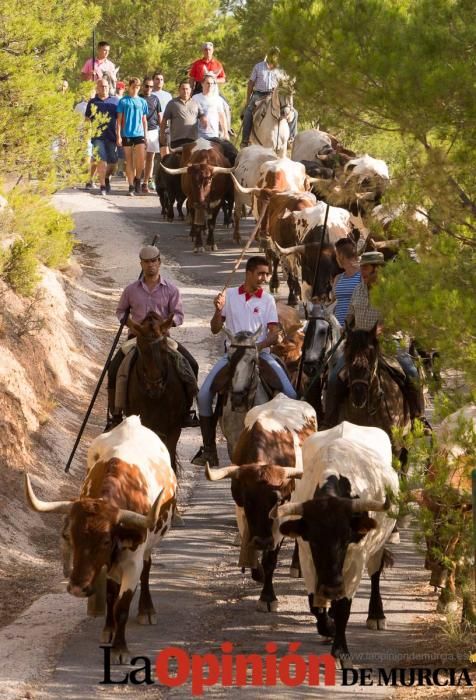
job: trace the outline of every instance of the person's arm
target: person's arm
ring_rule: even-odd
[[[127,286],[123,291],[117,306],[116,311],[116,316],[121,323],[126,312],[130,309],[129,293],[129,289]]]
[[[226,78],[225,73],[223,67],[221,63],[219,63],[220,68],[215,72],[216,82],[219,84],[223,84],[226,82]]]
[[[88,59],[83,66],[82,70],[80,75],[81,81],[94,81],[94,68],[93,64],[92,59]]]
[[[143,115],[142,119],[142,123],[144,131],[144,137],[147,138],[148,128],[147,116],[145,115]]]
[[[249,103],[251,96],[252,95],[255,83],[255,80],[251,80],[251,78],[248,82],[247,87],[247,98],[246,100],[247,104]]]
[[[197,68],[196,63],[198,62],[194,62],[191,66],[189,73],[189,78],[192,92],[194,91],[197,81],[199,81],[199,76],[197,76],[196,72]]]
[[[177,327],[183,324],[184,319],[184,315],[183,306],[179,289],[177,287],[173,287],[169,298],[168,307],[168,313],[174,315],[173,321],[173,325]]]
[[[116,140],[117,146],[121,147],[122,145],[121,129],[123,120],[123,117],[122,112],[117,112],[116,127]]]
[[[211,319],[210,323],[210,327],[213,334],[217,334],[222,328],[224,324],[225,318],[223,315],[223,311],[225,304],[225,296],[223,293],[219,293],[214,300],[215,310],[214,314]]]
[[[170,111],[168,108],[170,101],[164,110],[163,117],[160,123],[159,143],[163,147],[167,146],[166,135],[166,129],[170,116]]]
[[[273,323],[268,323],[268,330],[266,338],[257,345],[258,352],[277,343],[279,335],[279,323],[271,322]]]
[[[228,131],[227,120],[224,111],[220,113],[219,114],[219,123],[222,130],[222,138],[226,140],[228,140]]]

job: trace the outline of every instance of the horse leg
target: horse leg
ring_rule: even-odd
[[[268,258],[270,266],[272,269],[272,275],[269,284],[269,288],[271,293],[277,293],[279,290],[279,281],[278,272],[279,258],[270,250],[268,250],[266,256]]]
[[[287,302],[289,306],[297,306],[298,303],[298,299],[295,292],[296,288],[296,281],[294,277],[291,272],[288,272],[287,277],[287,281],[289,292],[288,298],[288,302]]]

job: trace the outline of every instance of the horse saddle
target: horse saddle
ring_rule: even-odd
[[[126,410],[127,398],[128,381],[131,370],[137,358],[136,338],[132,338],[127,341],[121,346],[121,350],[124,354],[124,358],[121,363],[116,378],[115,403],[115,409],[117,413]],[[177,344],[172,338],[167,338],[167,343],[169,351],[185,390],[190,403],[191,404],[198,391],[198,387],[196,379],[192,369],[188,361],[177,349]]]
[[[382,354],[379,359],[379,366],[382,370],[387,372],[396,383],[402,388],[403,388],[407,381],[406,375],[398,361],[394,358]]]
[[[265,391],[270,399],[277,393],[282,392],[282,385],[278,375],[268,363],[260,357],[259,360],[259,370],[260,380]],[[228,390],[231,378],[230,376],[229,365],[225,365],[218,373],[214,379],[211,389],[213,393],[220,395],[226,394]],[[287,374],[287,370],[282,360],[278,357],[274,356]]]
[[[266,115],[268,109],[268,105],[271,100],[272,95],[270,94],[256,101],[254,105],[253,116],[253,122],[258,126],[263,120]]]

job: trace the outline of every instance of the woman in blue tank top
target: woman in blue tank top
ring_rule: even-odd
[[[337,263],[345,271],[335,277],[333,290],[334,296],[337,302],[334,312],[335,317],[343,328],[352,295],[355,288],[361,281],[361,277],[358,257],[355,244],[350,239],[346,238],[336,242],[336,253]]]

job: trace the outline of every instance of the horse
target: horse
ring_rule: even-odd
[[[217,376],[214,383],[214,389],[223,396],[222,414],[220,418],[220,423],[223,434],[227,440],[228,452],[231,460],[235,445],[243,428],[246,412],[255,405],[260,405],[267,402],[270,398],[265,390],[260,378],[259,359],[259,352],[257,348],[257,340],[261,333],[261,327],[255,332],[241,331],[234,335],[228,330],[224,329],[229,341],[228,349],[229,363]]]
[[[341,334],[340,325],[332,312],[334,306],[327,306],[320,302],[313,304],[309,313],[308,325],[305,334],[302,352],[303,373],[305,378],[305,384],[303,396],[315,409],[319,421],[323,418],[322,395],[326,366],[331,352],[338,342]]]
[[[140,415],[142,425],[154,431],[164,442],[169,452],[173,470],[177,468],[176,448],[181,432],[181,427],[190,407],[190,399],[178,370],[181,355],[171,348],[172,342],[167,334],[173,323],[173,314],[164,320],[155,312],[150,311],[141,323],[130,322],[131,328],[137,339],[137,357],[131,368],[128,381],[125,414],[130,415]]]
[[[282,80],[273,90],[270,97],[259,103],[253,115],[253,124],[249,142],[268,148],[272,148],[279,157],[286,157],[288,140],[290,135],[289,124],[292,120],[294,115],[293,108],[293,80]]]
[[[344,349],[345,368],[343,373],[347,376],[348,394],[341,403],[339,411],[339,422],[346,420],[357,425],[379,427],[387,433],[391,441],[395,453],[399,455],[402,466],[405,466],[405,452],[396,445],[392,430],[397,427],[407,433],[410,428],[410,416],[409,407],[401,387],[401,382],[394,377],[403,371],[388,365],[380,353],[376,324],[372,331],[354,330],[348,325]]]

